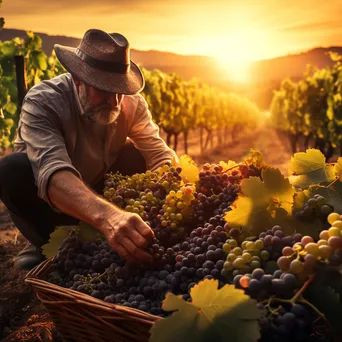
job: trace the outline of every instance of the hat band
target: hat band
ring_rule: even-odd
[[[122,63],[105,61],[96,59],[80,50],[77,47],[75,52],[78,57],[86,63],[91,66],[105,71],[120,73],[126,73],[128,72],[130,68],[130,64],[124,64]]]

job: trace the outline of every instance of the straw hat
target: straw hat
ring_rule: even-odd
[[[78,47],[76,48],[55,44],[54,47],[57,57],[66,70],[83,82],[88,85],[105,91],[122,94],[130,95],[138,93],[144,88],[145,82],[141,71],[137,65],[130,60],[130,47],[126,38],[122,35],[118,33],[109,33],[96,29],[90,29],[85,34]]]

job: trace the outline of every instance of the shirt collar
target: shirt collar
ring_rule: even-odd
[[[73,87],[74,95],[76,102],[77,108],[78,106],[79,111],[81,114],[82,115],[84,114],[84,110],[80,102],[79,97],[76,86],[73,79],[72,78],[72,83]]]

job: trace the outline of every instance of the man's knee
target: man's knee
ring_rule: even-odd
[[[4,188],[9,189],[20,189],[20,184],[24,184],[29,181],[33,180],[32,168],[26,153],[21,152],[17,152],[5,156],[0,159],[0,197]]]

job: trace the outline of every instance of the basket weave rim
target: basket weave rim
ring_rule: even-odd
[[[150,314],[140,310],[112,303],[108,303],[100,299],[94,298],[89,295],[67,288],[54,284],[40,278],[49,272],[52,263],[55,257],[50,257],[35,267],[26,274],[24,281],[32,286],[32,287],[55,294],[64,296],[70,299],[71,302],[74,302],[86,304],[90,304],[95,307],[102,309],[110,313],[116,312],[120,315],[120,312],[129,314],[131,319],[136,319],[140,321],[145,321],[145,323],[150,324],[158,320],[163,319],[162,317]],[[52,304],[52,301],[46,301],[39,298],[44,305],[46,302]],[[56,301],[55,304],[68,302],[66,300]]]

